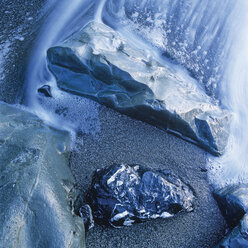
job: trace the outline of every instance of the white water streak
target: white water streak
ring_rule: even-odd
[[[96,12],[94,20],[97,22],[102,23],[102,15],[104,6],[107,0],[99,0],[99,6]]]
[[[44,67],[46,67],[46,52],[48,48],[52,46],[55,42],[59,40],[59,35],[65,26],[73,16],[73,15],[80,5],[82,1],[80,0],[71,0],[69,5],[67,0],[63,0],[58,3],[55,3],[53,7],[54,9],[47,19],[47,25],[44,25],[38,38],[36,42],[36,45],[30,61],[27,73],[26,92],[27,95],[26,100],[26,104],[32,108],[36,113],[34,114],[40,115],[40,108],[38,107],[37,100],[36,96],[37,84],[42,80],[44,80],[42,73],[44,73]],[[38,112],[34,109],[38,108]]]
[[[92,3],[86,0],[60,0],[54,2],[50,9],[51,11],[43,25],[40,33],[37,39],[29,64],[26,77],[26,87],[25,104],[29,109],[33,113],[50,125],[57,128],[69,131],[73,138],[75,135],[75,131],[82,130],[87,132],[91,132],[89,125],[94,126],[94,121],[96,124],[95,130],[92,131],[93,133],[100,129],[97,120],[97,106],[84,99],[80,100],[76,97],[64,92],[59,92],[55,80],[47,68],[46,54],[48,49],[53,46],[60,44],[64,39],[76,30],[78,25],[81,29],[80,22],[82,20],[82,24],[88,20],[88,13],[92,7]],[[54,99],[42,99],[37,92],[38,88],[46,84],[51,86]],[[82,19],[82,16],[87,16],[87,18]],[[85,122],[86,117],[88,121],[89,123]]]
[[[224,79],[222,85],[222,101],[233,113],[233,119],[231,125],[231,129],[229,142],[224,156],[217,159],[210,158],[210,179],[215,186],[222,187],[228,184],[243,183],[248,183],[248,135],[247,131],[248,127],[248,27],[248,18],[247,14],[248,8],[248,1],[239,1],[239,7],[236,11],[236,18],[233,22],[232,29],[232,42],[231,51],[226,62],[226,66],[224,74]]]

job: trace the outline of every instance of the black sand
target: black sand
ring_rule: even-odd
[[[181,177],[185,183],[190,184],[195,191],[196,196],[194,213],[183,213],[169,219],[154,220],[144,223],[118,229],[97,226],[91,230],[86,235],[86,244],[88,248],[110,248],[114,247],[133,248],[141,248],[145,247],[154,248],[179,248],[214,247],[223,236],[225,229],[225,222],[211,194],[207,179],[207,174],[205,170],[206,153],[199,148],[176,137],[154,127],[120,114],[112,110],[105,107],[100,107],[99,113],[101,124],[101,131],[97,137],[83,134],[81,138],[83,144],[78,147],[78,151],[71,154],[71,168],[78,184],[82,195],[89,186],[94,169],[95,170],[113,163],[138,163],[154,168],[161,168],[166,169]]]

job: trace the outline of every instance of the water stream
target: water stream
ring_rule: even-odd
[[[78,31],[81,28],[88,22],[93,19],[97,4],[93,1],[71,0],[69,4],[67,0],[62,0],[58,1],[55,1],[52,5],[48,2],[50,12],[46,21],[45,21],[37,38],[29,64],[26,75],[26,81],[25,104],[29,109],[32,112],[49,124],[57,128],[69,131],[74,140],[77,131],[82,131],[90,133],[96,133],[100,128],[97,116],[98,112],[97,110],[98,106],[96,103],[58,90],[55,80],[47,68],[46,53],[49,47],[53,46],[60,43],[74,32]],[[52,93],[54,97],[50,99],[44,99],[37,94],[37,90],[44,85],[49,85],[53,89]]]
[[[98,118],[98,105],[92,101],[68,94],[57,89],[55,81],[48,70],[46,62],[46,52],[48,48],[61,42],[72,33],[80,29],[87,23],[92,20],[104,23],[119,31],[137,46],[145,48],[153,56],[167,58],[174,64],[178,64],[186,68],[189,74],[198,80],[199,84],[205,88],[206,92],[215,101],[223,107],[229,109],[233,116],[230,138],[225,155],[219,158],[209,156],[208,163],[210,181],[217,187],[230,183],[240,182],[248,182],[248,173],[246,149],[248,148],[248,138],[246,138],[246,128],[248,124],[248,115],[246,103],[248,99],[248,90],[246,86],[248,82],[248,72],[246,68],[248,64],[248,33],[246,29],[248,5],[246,0],[160,0],[67,0],[59,0],[50,5],[50,13],[41,30],[31,56],[26,78],[26,99],[25,103],[31,111],[35,113],[41,118],[56,127],[68,130],[73,134],[80,129],[85,132],[97,133],[100,129]],[[44,101],[37,93],[37,89],[43,85],[51,85],[54,98]]]

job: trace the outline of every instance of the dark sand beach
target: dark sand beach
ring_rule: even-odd
[[[86,244],[88,248],[109,247],[141,248],[145,247],[154,248],[177,248],[182,247],[187,248],[206,247],[213,248],[223,236],[225,229],[225,222],[219,211],[216,203],[212,196],[207,179],[207,172],[204,170],[205,166],[207,153],[201,149],[194,145],[145,123],[130,118],[105,107],[99,107],[99,115],[101,126],[101,131],[95,136],[83,134],[81,138],[81,144],[76,152],[72,152],[70,165],[82,195],[90,185],[92,175],[94,170],[107,166],[113,163],[138,163],[156,169],[166,169],[178,176],[186,183],[192,186],[195,192],[196,197],[194,206],[195,210],[190,213],[182,213],[172,218],[166,219],[153,220],[148,222],[118,229],[114,229],[109,227],[97,226],[90,230],[86,235]]]
[[[23,97],[23,88],[25,81],[26,72],[28,61],[33,50],[35,40],[41,28],[42,23],[45,19],[46,15],[44,6],[45,0],[16,0],[14,1],[4,0],[0,2],[0,78],[0,83],[1,87],[0,92],[0,100],[11,104],[20,102]],[[53,1],[49,2],[46,8],[48,8]]]

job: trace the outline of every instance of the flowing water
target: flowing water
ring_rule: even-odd
[[[210,181],[217,187],[230,183],[241,182],[248,182],[248,173],[246,149],[248,148],[248,139],[246,135],[246,128],[248,124],[248,114],[246,104],[248,97],[248,90],[246,86],[248,79],[248,73],[246,67],[248,63],[248,33],[246,29],[248,18],[246,14],[248,10],[248,2],[244,0],[138,0],[54,0],[49,2],[48,17],[44,23],[31,56],[26,78],[26,104],[30,110],[52,125],[68,130],[73,134],[75,130],[80,130],[85,132],[96,133],[101,129],[98,119],[98,104],[88,100],[58,90],[54,79],[47,69],[46,58],[46,52],[49,47],[58,44],[92,20],[103,22],[124,35],[134,44],[148,51],[151,55],[163,60],[165,64],[168,58],[172,66],[181,65],[187,70],[189,74],[198,80],[199,84],[205,88],[206,92],[217,103],[226,108],[233,114],[230,137],[226,152],[221,158],[214,158],[209,155],[208,164]],[[54,98],[46,100],[37,94],[37,89],[46,84],[51,86]]]
[[[100,128],[98,120],[98,105],[92,101],[68,94],[57,89],[55,80],[47,68],[46,55],[48,48],[61,42],[73,33],[78,30],[94,17],[97,4],[91,1],[71,0],[69,4],[67,0],[60,0],[52,3],[48,2],[49,7],[47,8],[49,13],[48,18],[44,23],[36,42],[28,67],[26,76],[25,103],[28,106],[29,110],[51,125],[57,128],[66,130],[70,132],[73,139],[75,138],[75,132],[82,131],[89,133],[96,133]],[[44,85],[49,85],[52,89],[53,98],[45,99],[37,95],[37,89]]]

